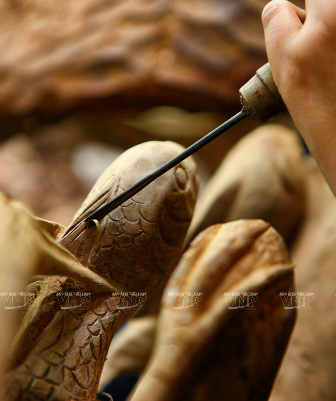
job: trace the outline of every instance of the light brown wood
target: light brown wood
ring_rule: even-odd
[[[82,264],[84,282],[78,275],[76,281],[65,276],[51,276],[45,279],[38,295],[25,315],[17,338],[7,383],[8,387],[6,400],[70,400],[95,399],[100,375],[110,343],[115,332],[135,311],[135,307],[121,308],[119,302],[124,292],[142,294],[147,297],[156,286],[163,284],[178,261],[186,232],[190,222],[196,197],[198,180],[194,162],[189,158],[150,185],[130,200],[101,220],[97,226],[87,229],[82,220],[100,205],[127,188],[140,178],[182,151],[179,145],[169,142],[148,142],[127,151],[108,168],[95,185],[75,217],[73,222],[60,239],[61,244],[72,252]],[[59,295],[67,293],[84,293],[90,291],[90,300],[81,307],[62,309]],[[88,286],[88,274],[98,282]]]
[[[67,251],[56,241],[57,237],[61,236],[65,229],[63,226],[33,217],[21,203],[10,199],[4,194],[0,192],[0,215],[1,219],[0,232],[0,250],[1,254],[0,269],[0,288],[1,298],[0,319],[3,323],[0,327],[0,393],[3,399],[3,392],[6,387],[2,377],[9,364],[11,358],[10,351],[11,347],[25,350],[30,339],[36,335],[36,326],[32,321],[31,330],[27,331],[26,335],[21,335],[24,328],[18,331],[18,327],[25,311],[25,302],[32,303],[34,295],[25,294],[36,291],[32,289],[25,289],[35,275],[51,275],[55,274],[67,276],[85,283],[89,291],[111,292],[112,288],[106,281],[93,272],[85,268]]]
[[[245,218],[254,218],[268,220],[284,237],[288,245],[292,242],[299,228],[304,215],[306,203],[306,190],[307,172],[301,144],[295,132],[282,126],[270,124],[252,132],[238,143],[223,160],[222,164],[205,187],[197,204],[196,210],[188,236],[189,241],[199,232],[212,224]],[[139,311],[140,315],[159,313],[161,293],[158,293],[156,297],[151,298],[145,307],[145,311]],[[114,362],[110,360],[110,366],[113,371]],[[150,349],[146,349],[149,357]],[[143,355],[141,359],[146,359]]]
[[[305,298],[312,301],[305,306],[303,296],[297,298],[298,314],[297,322],[285,357],[270,398],[271,401],[299,401],[332,400],[336,399],[336,385],[335,381],[336,363],[336,271],[335,267],[336,255],[336,232],[335,228],[336,212],[336,202],[334,196],[317,166],[314,160],[308,160],[308,192],[307,217],[294,245],[292,252],[293,261],[296,265],[296,291],[306,294],[314,294]]]
[[[166,401],[171,400],[180,401],[244,401],[266,401],[268,397],[294,323],[295,310],[285,310],[280,297],[281,292],[293,291],[293,267],[283,240],[269,224],[259,220],[241,220],[234,222],[210,227],[197,237],[183,256],[166,287],[158,324],[156,342],[150,363],[133,395],[129,399],[133,401]],[[229,309],[232,293],[259,293],[253,310]],[[180,298],[171,294],[201,294],[201,299],[195,308],[181,305]]]
[[[198,233],[210,225],[245,218],[258,218],[269,222],[285,239],[289,244],[295,234],[304,215],[305,203],[306,168],[304,161],[302,148],[298,136],[291,130],[279,125],[270,124],[261,127],[251,132],[232,148],[214,175],[206,185],[198,202],[190,230],[188,234],[188,242]]]

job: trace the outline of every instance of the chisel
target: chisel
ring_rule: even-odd
[[[99,221],[105,216],[163,174],[203,147],[246,117],[249,117],[260,123],[265,123],[282,112],[286,112],[286,107],[275,84],[269,62],[257,70],[256,74],[239,90],[242,110],[234,116],[212,131],[172,159],[119,195],[109,202],[103,205],[87,217],[84,221],[88,222],[87,229],[94,225],[93,219]]]

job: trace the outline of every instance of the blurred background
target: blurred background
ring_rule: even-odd
[[[260,14],[268,0],[102,0],[98,2],[91,0],[72,1],[64,0],[0,0],[0,190],[26,203],[34,214],[67,225],[92,185],[106,166],[125,149],[147,140],[173,140],[186,147],[240,110],[238,90],[267,60]],[[230,147],[246,133],[257,125],[251,120],[247,119],[200,151],[197,156],[204,180],[215,170]],[[290,125],[289,117],[283,116],[280,121]],[[295,4],[303,6],[305,1],[297,0]]]

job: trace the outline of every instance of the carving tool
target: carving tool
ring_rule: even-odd
[[[109,213],[141,190],[157,178],[203,147],[243,119],[248,116],[260,123],[265,123],[282,112],[286,112],[286,107],[274,82],[269,62],[256,71],[256,73],[239,91],[242,110],[234,116],[209,133],[175,157],[150,174],[145,177],[111,201],[100,207],[83,221],[88,222],[87,228],[94,226],[96,221],[100,220]]]

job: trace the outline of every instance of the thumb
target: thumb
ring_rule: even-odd
[[[297,35],[300,30],[305,19],[305,11],[297,7],[288,1],[284,0],[278,0],[276,1],[270,1],[265,7],[262,14],[262,20],[264,28],[266,47],[269,60],[271,64],[281,60],[282,57],[285,56],[285,48],[288,42]]]

